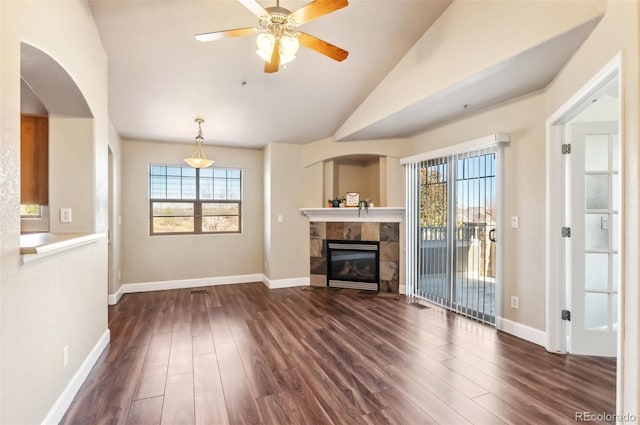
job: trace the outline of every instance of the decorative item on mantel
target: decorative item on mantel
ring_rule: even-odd
[[[360,196],[359,192],[347,192],[346,195],[346,206],[349,207],[360,207],[360,201],[359,196]]]
[[[364,209],[367,214],[368,212],[369,205],[367,201],[360,201],[358,204],[358,217],[362,216],[361,215],[361,211]]]
[[[195,121],[198,125],[198,132],[195,138],[196,143],[196,147],[194,152],[192,156],[184,159],[187,164],[194,168],[206,168],[212,165],[215,161],[208,159],[205,154],[202,146],[204,141],[201,125],[205,120],[201,118],[196,118]]]
[[[328,207],[331,208],[336,208],[340,207],[341,208],[345,206],[345,199],[343,198],[334,198],[333,200],[329,199],[328,202]]]

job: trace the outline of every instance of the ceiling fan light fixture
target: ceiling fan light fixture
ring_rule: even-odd
[[[272,48],[268,50],[257,49],[256,52],[265,62],[270,63],[271,61],[272,52],[273,48]]]
[[[265,51],[271,51],[275,44],[275,36],[268,32],[261,32],[257,37],[256,41],[258,50]]]
[[[194,152],[192,156],[183,160],[190,166],[194,168],[206,168],[212,165],[215,161],[207,158],[204,152],[203,148],[203,144],[204,140],[202,132],[201,125],[204,121],[202,118],[196,118],[195,121],[198,125],[198,132],[195,138],[196,143],[196,147]]]
[[[258,18],[259,22],[258,27],[248,27],[207,33],[197,34],[196,39],[200,41],[212,41],[224,38],[257,34],[257,53],[265,63],[264,68],[264,73],[273,73],[278,71],[280,65],[285,65],[295,59],[300,45],[313,50],[334,60],[341,62],[347,58],[348,52],[323,40],[303,32],[298,32],[296,27],[348,6],[348,0],[314,0],[293,11],[280,6],[280,0],[276,0],[276,6],[264,8],[258,0],[238,0]],[[277,46],[277,51],[272,50]]]
[[[280,44],[282,49],[282,53],[286,55],[293,55],[295,58],[295,54],[299,51],[300,44],[296,36],[292,35],[284,35],[281,37]]]
[[[285,65],[294,60],[299,49],[300,43],[295,35],[284,34],[279,38],[280,60],[280,64]],[[271,64],[271,60],[276,38],[273,34],[265,32],[266,33],[260,33],[257,38],[257,44],[258,48],[255,52],[266,62]]]

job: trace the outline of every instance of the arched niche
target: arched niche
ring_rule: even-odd
[[[45,52],[34,46],[23,42],[21,46],[21,114],[48,116],[48,207],[43,209],[48,214],[39,223],[35,220],[22,220],[22,232],[45,231],[56,233],[93,232],[95,225],[95,191],[94,184],[95,168],[94,133],[93,114],[84,96],[72,77],[59,62]],[[61,209],[71,209],[71,222],[62,222],[60,213]]]
[[[382,206],[382,198],[381,194],[384,189],[381,177],[381,169],[384,174],[384,164],[385,156],[366,154],[350,154],[329,159],[324,161],[323,165],[324,185],[324,191],[326,200],[344,197],[347,192],[359,192],[361,201],[369,199],[379,206]]]

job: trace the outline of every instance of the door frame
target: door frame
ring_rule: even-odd
[[[564,125],[580,112],[585,104],[607,81],[618,75],[619,110],[618,131],[620,142],[620,156],[624,159],[625,135],[623,122],[624,112],[624,95],[622,91],[622,54],[619,53],[608,63],[555,112],[546,121],[546,221],[545,225],[546,279],[546,336],[545,347],[548,351],[565,354],[567,350],[568,322],[561,319],[561,311],[568,303],[568,290],[565,277],[567,272],[569,259],[565,257],[566,245],[571,242],[561,236],[561,227],[568,222],[566,215],[569,210],[566,206],[567,198],[564,185],[557,184],[564,180],[566,171],[560,149],[564,139]],[[622,228],[620,236],[620,256],[622,264],[620,270],[620,285],[618,295],[617,368],[617,406],[620,406],[621,385],[623,373],[621,359],[623,336],[625,331],[624,312],[625,277],[624,268],[625,188],[623,184],[626,172],[623,161],[621,161],[620,179],[621,183],[621,198],[620,221]]]
[[[405,167],[405,202],[407,213],[405,224],[407,238],[406,243],[407,254],[405,260],[406,278],[407,284],[406,291],[409,296],[415,296],[416,283],[418,278],[414,268],[417,260],[411,246],[417,246],[417,219],[411,216],[410,211],[418,197],[414,191],[417,183],[415,179],[413,166],[420,162],[476,150],[491,146],[496,146],[496,213],[497,217],[496,224],[496,262],[495,267],[496,271],[495,286],[495,326],[497,330],[502,330],[510,333],[514,333],[509,323],[503,318],[503,282],[504,246],[502,236],[504,225],[504,146],[510,143],[510,135],[506,133],[495,133],[487,136],[403,158],[399,161]]]

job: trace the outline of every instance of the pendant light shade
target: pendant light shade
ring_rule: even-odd
[[[183,160],[190,166],[194,168],[206,168],[212,165],[215,161],[207,158],[203,150],[203,146],[204,139],[202,133],[201,124],[205,121],[201,118],[196,118],[195,121],[198,125],[198,132],[195,138],[196,143],[196,147],[194,152],[192,156]]]

